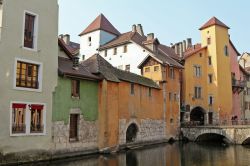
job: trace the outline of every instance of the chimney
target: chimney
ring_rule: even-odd
[[[187,43],[186,47],[188,48],[192,47],[192,39],[191,38],[187,38]]]
[[[68,34],[64,34],[66,35],[60,35],[60,38],[64,40],[63,41],[65,42],[65,44],[69,45],[70,41],[70,35]]]
[[[73,56],[73,67],[71,67],[75,70],[78,70],[79,68],[79,57],[77,56]]]
[[[142,36],[144,36],[143,28],[141,24],[137,24],[136,29],[137,32]]]
[[[183,43],[181,41],[179,44],[179,56],[182,57],[183,57]]]
[[[186,46],[186,41],[184,39],[182,43],[183,47],[183,52],[185,52],[187,47]]]
[[[155,39],[154,38],[154,33],[151,33],[147,34],[147,41]]]
[[[134,25],[136,24],[132,25],[132,32],[136,32],[136,25]]]
[[[178,53],[178,47],[177,42],[174,46],[175,52],[177,55]]]

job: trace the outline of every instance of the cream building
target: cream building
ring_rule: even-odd
[[[44,151],[50,149],[51,135],[52,101],[52,93],[57,83],[58,53],[58,5],[57,0],[0,0],[0,54],[1,58],[0,63],[0,75],[1,79],[0,84],[0,103],[1,107],[0,112],[0,154],[38,150]]]

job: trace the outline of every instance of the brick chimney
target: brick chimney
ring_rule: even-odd
[[[191,38],[187,38],[187,43],[186,47],[188,48],[192,47],[192,39]]]
[[[155,39],[154,38],[154,33],[151,33],[147,34],[147,41]]]
[[[144,36],[143,28],[141,24],[137,24],[136,29],[137,32],[142,36]]]
[[[136,25],[134,25],[136,24],[132,25],[132,32],[136,32]]]

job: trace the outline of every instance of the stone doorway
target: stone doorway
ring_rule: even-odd
[[[198,124],[199,125],[204,125],[205,121],[205,110],[201,107],[196,107],[193,109],[192,110],[190,114],[190,121]]]
[[[131,123],[127,129],[126,134],[126,143],[130,143],[135,141],[138,131],[138,128],[136,124],[132,123],[132,125]]]

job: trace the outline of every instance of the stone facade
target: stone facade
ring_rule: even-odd
[[[150,141],[163,140],[166,138],[165,127],[166,123],[162,120],[143,119],[141,119],[138,123],[138,121],[133,119],[129,121],[128,121],[125,119],[120,119],[119,122],[119,145],[126,144],[126,133],[128,126],[134,123],[138,127],[138,131],[135,142],[143,142]]]
[[[73,142],[69,142],[69,124],[65,124],[64,121],[58,121],[53,123],[53,140],[54,150],[57,151],[64,151],[73,152],[85,150],[90,149],[95,149],[98,147],[98,143],[97,139],[98,135],[98,131],[97,122],[95,121],[88,121],[84,120],[83,115],[80,115],[80,118],[78,126],[78,141]]]

